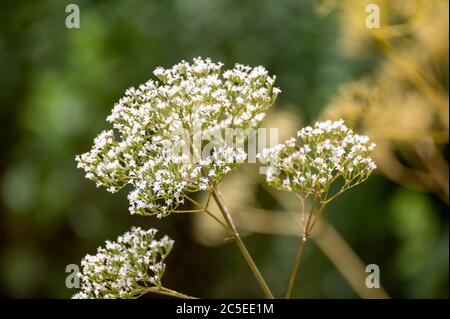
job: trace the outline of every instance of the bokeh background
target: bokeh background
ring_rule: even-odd
[[[221,230],[203,217],[178,215],[159,220],[152,217],[129,216],[127,209],[126,190],[114,195],[97,188],[76,169],[75,155],[89,150],[94,137],[107,126],[105,119],[126,88],[146,82],[156,66],[170,66],[181,60],[201,56],[223,61],[228,68],[236,62],[252,65],[262,65],[278,77],[278,85],[282,91],[265,125],[280,128],[280,140],[319,118],[343,118],[359,132],[369,135],[378,145],[375,157],[380,169],[368,181],[334,201],[305,252],[293,296],[303,298],[346,298],[375,297],[412,298],[448,298],[449,227],[448,222],[448,1],[369,1],[381,7],[381,29],[368,29],[365,25],[367,1],[352,0],[334,1],[285,0],[231,1],[184,0],[170,1],[4,1],[0,11],[0,122],[2,142],[0,146],[0,298],[69,298],[75,291],[65,287],[66,265],[79,262],[86,253],[91,253],[107,239],[114,239],[133,225],[155,227],[177,241],[168,261],[165,286],[199,297],[262,297],[261,293],[234,244],[223,239]],[[297,208],[295,200],[284,194],[266,188],[255,164],[249,164],[222,184],[222,188],[252,254],[275,293],[280,297],[285,290],[298,239],[291,219]],[[364,289],[364,264],[376,264],[380,267],[383,289]],[[71,2],[80,5],[81,29],[67,29],[65,7]]]

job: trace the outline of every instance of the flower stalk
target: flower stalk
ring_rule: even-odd
[[[198,57],[190,63],[183,61],[168,69],[160,67],[153,72],[158,80],[150,80],[136,88],[130,88],[114,107],[107,119],[113,127],[97,135],[91,150],[76,157],[79,167],[85,171],[85,176],[113,193],[130,184],[132,189],[128,195],[130,214],[155,215],[160,218],[176,213],[205,213],[227,229],[267,298],[274,296],[245,245],[218,188],[221,181],[246,160],[248,155],[242,144],[249,136],[236,136],[230,146],[227,131],[248,131],[259,127],[265,115],[281,91],[274,85],[276,77],[270,76],[262,66],[252,67],[237,64],[230,70],[222,71],[222,64]],[[345,191],[361,183],[370,176],[376,165],[370,156],[375,146],[368,137],[356,134],[340,120],[319,122],[298,131],[296,138],[263,150],[257,157],[267,166],[266,179],[270,186],[294,193],[301,200],[301,240],[297,249],[285,297],[291,297],[305,245],[315,224],[329,202]],[[104,248],[100,247],[95,256],[87,255],[82,261],[83,270],[80,276],[84,285],[74,298],[137,298],[149,292],[189,299],[193,297],[163,287],[161,280],[165,270],[165,260],[174,242],[166,236],[159,240],[155,239],[156,230],[144,230],[134,227],[130,231],[119,237],[116,242],[107,241]],[[207,209],[213,197],[223,216],[224,222]],[[199,203],[190,194],[206,191],[209,195],[206,204]],[[341,188],[329,195],[330,187],[337,179],[342,180]],[[306,219],[305,199],[312,196],[311,209]],[[185,209],[185,202],[189,202],[196,207]]]
[[[256,279],[261,287],[266,297],[270,299],[274,299],[274,296],[266,282],[247,249],[240,236],[235,225],[231,216],[224,202],[220,192],[217,186],[216,186],[213,191],[212,195],[224,217],[226,222],[229,226],[232,234],[232,237],[251,270]]]
[[[285,299],[290,299],[294,285],[300,263],[304,248],[307,238],[304,236],[301,237],[300,243],[297,249],[295,259],[292,268],[289,280],[287,291],[285,295]]]
[[[305,244],[314,226],[324,211],[326,205],[345,191],[365,181],[377,166],[370,156],[375,147],[375,143],[370,143],[369,137],[356,134],[344,124],[344,120],[334,121],[316,122],[312,127],[308,126],[298,131],[297,138],[290,138],[283,144],[279,144],[263,150],[258,156],[262,161],[268,164],[266,175],[266,180],[269,185],[280,190],[292,192],[300,199],[302,208],[301,217],[302,232],[301,241],[297,249],[295,258],[291,273],[285,298],[289,299],[291,296]],[[308,196],[312,196],[311,208],[306,223],[304,208],[305,200]],[[334,194],[330,194],[331,186],[340,178],[343,182],[340,187]]]
[[[161,287],[150,287],[144,290],[143,293],[138,296],[139,297],[147,293],[153,293],[165,295],[177,298],[184,299],[198,299],[198,298],[181,293],[170,289],[165,287],[159,286]]]

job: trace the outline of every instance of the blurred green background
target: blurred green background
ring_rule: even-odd
[[[110,194],[84,178],[82,171],[76,169],[75,155],[89,150],[94,137],[107,126],[105,118],[127,88],[146,82],[157,65],[168,67],[181,60],[201,56],[223,61],[228,68],[236,62],[251,65],[262,65],[278,77],[277,82],[282,91],[274,108],[300,117],[297,128],[316,119],[345,83],[373,74],[385,57],[369,40],[367,50],[349,54],[340,43],[346,32],[341,27],[346,8],[332,8],[326,14],[320,13],[330,1],[269,0],[247,1],[206,0],[148,1],[2,1],[0,17],[0,114],[2,143],[0,149],[0,298],[68,298],[76,291],[65,288],[65,265],[79,262],[86,253],[91,253],[107,239],[113,239],[134,225],[157,228],[177,241],[167,263],[166,286],[188,294],[203,297],[261,297],[260,291],[233,243],[210,248],[198,240],[192,216],[173,216],[161,220],[151,217],[129,216],[126,192]],[[382,284],[392,298],[448,298],[448,203],[434,192],[419,191],[377,174],[361,186],[336,200],[326,216],[365,263],[374,263],[380,266]],[[306,249],[294,296],[317,298],[359,298],[357,294],[317,246],[313,243]],[[281,295],[285,289],[297,242],[296,237],[253,234],[244,239],[275,294]],[[66,29],[66,6],[69,2],[78,4],[81,12],[81,29]],[[448,45],[445,65],[438,65],[439,79],[448,96]],[[448,140],[439,144],[443,157],[448,160]],[[448,185],[448,170],[442,176]],[[253,163],[248,169],[258,169]]]

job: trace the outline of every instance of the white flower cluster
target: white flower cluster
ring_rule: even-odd
[[[211,190],[225,175],[244,161],[247,155],[243,148],[230,146],[225,139],[216,140],[214,146],[208,154],[202,154],[196,145],[203,146],[203,138],[221,133],[226,129],[246,130],[258,127],[266,112],[274,102],[280,90],[274,86],[275,79],[261,66],[252,68],[238,64],[232,69],[221,73],[222,63],[214,63],[209,59],[195,58],[192,64],[183,61],[168,69],[158,67],[153,73],[161,82],[151,80],[137,88],[128,89],[124,97],[116,104],[107,120],[113,124],[113,130],[103,132],[94,141],[94,146],[90,152],[77,156],[78,167],[85,170],[87,178],[96,182],[98,186],[104,186],[113,193],[130,183],[134,189],[129,193],[130,213],[155,214],[159,217],[166,216],[184,202],[186,192],[194,192],[200,190]],[[201,143],[195,143],[200,137]]]
[[[289,191],[297,190],[309,194],[320,196],[329,190],[330,185],[341,176],[344,182],[341,190],[347,189],[365,180],[376,167],[376,165],[370,156],[376,144],[369,142],[369,137],[355,134],[344,124],[344,120],[334,121],[316,122],[313,127],[308,126],[298,131],[297,138],[291,138],[284,143],[263,150],[258,156],[263,163],[267,163],[266,180],[272,186],[279,189]]]
[[[133,227],[131,231],[119,236],[116,242],[106,241],[104,248],[99,247],[96,255],[86,255],[81,262],[82,270],[78,275],[81,279],[81,291],[75,294],[72,298],[79,299],[95,299],[130,298],[138,296],[144,292],[146,288],[161,285],[161,279],[165,270],[165,266],[164,261],[173,246],[173,241],[166,236],[158,240],[154,239],[157,230],[153,229],[145,231],[138,227]]]

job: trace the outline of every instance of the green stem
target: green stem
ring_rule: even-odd
[[[187,213],[203,213],[204,211],[203,209],[199,209],[197,210],[174,210],[170,212],[173,213],[178,214]]]
[[[190,202],[196,205],[202,209],[199,210],[195,210],[191,212],[196,212],[205,213],[209,215],[211,217],[226,229],[230,230],[230,228],[219,219],[212,213],[207,209],[211,195],[211,192],[208,197],[208,203],[204,206],[190,197],[186,195],[185,196]],[[174,211],[177,212],[183,212],[181,211]]]
[[[316,200],[315,197],[311,203],[311,207],[309,212],[307,221],[305,225],[302,225],[302,229],[301,240],[299,245],[297,249],[295,258],[290,275],[289,279],[288,286],[285,296],[286,299],[289,299],[292,293],[292,292],[300,263],[301,258],[304,248],[305,243],[309,235],[309,226],[311,222],[314,211],[314,208]]]
[[[311,207],[309,212],[308,214],[308,218],[306,224],[307,225],[302,225],[303,227],[303,232],[301,235],[302,238],[305,238],[309,236],[309,227],[312,220],[312,218],[314,214],[314,208],[316,201],[316,199],[315,196],[311,203]]]
[[[287,290],[285,297],[288,300],[291,296],[295,281],[298,270],[301,260],[301,258],[307,238],[303,236],[302,235],[301,240],[301,241],[297,249],[297,250],[294,262],[289,280],[289,282]]]
[[[149,293],[148,292],[160,294],[174,297],[182,299],[199,299],[195,297],[194,297],[184,294],[178,292],[161,286],[156,286],[158,287],[150,287],[145,290],[145,293]]]
[[[192,198],[186,194],[184,195],[186,199],[187,199],[192,203],[196,205],[202,209],[204,210],[205,208],[205,206],[204,206],[200,203]]]
[[[204,211],[217,222],[221,225],[226,229],[230,231],[231,231],[230,227],[224,223],[217,217],[214,214],[207,210]]]
[[[317,221],[320,217],[321,215],[324,211],[325,207],[327,203],[326,200],[324,203],[323,201],[319,209],[319,210],[314,218],[314,219],[309,227],[309,229],[307,229],[307,233],[309,234],[311,233],[313,228]]]
[[[288,300],[291,296],[292,292],[300,263],[306,241],[310,235],[312,230],[318,219],[324,211],[327,201],[322,201],[318,211],[314,217],[314,209],[316,202],[316,198],[312,201],[307,222],[303,232],[300,243],[297,249],[295,258],[293,266],[291,272],[288,285],[287,291],[285,297]]]
[[[213,191],[212,195],[223,215],[226,221],[230,228],[232,235],[233,239],[237,245],[256,279],[261,287],[266,297],[272,300],[274,297],[271,291],[260,272],[248,251],[240,236],[229,212],[227,208],[224,203],[223,199],[217,186],[216,186]]]

